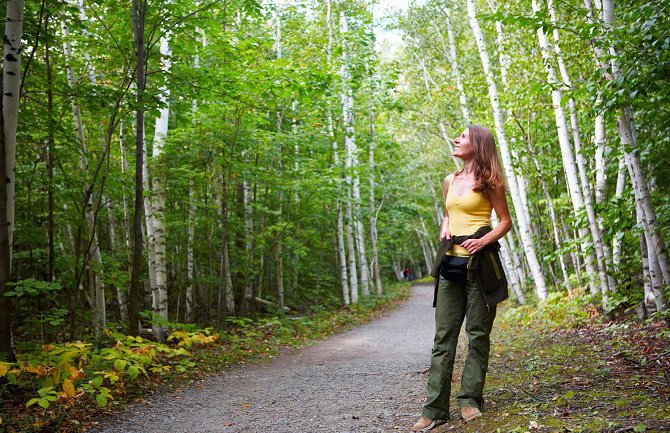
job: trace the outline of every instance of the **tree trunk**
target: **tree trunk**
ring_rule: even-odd
[[[8,212],[8,188],[6,184],[0,187],[0,354],[4,355],[5,359],[13,363],[16,359],[12,347],[12,331],[13,307],[12,299],[4,295],[10,287],[6,284],[10,282],[10,265],[11,261],[9,235]],[[6,137],[4,125],[4,110],[5,98],[2,99],[0,111],[0,179],[4,179],[8,183],[6,158]],[[0,86],[4,85],[4,74],[0,78]]]
[[[559,87],[554,68],[551,63],[549,43],[542,28],[538,28],[537,33],[542,55],[547,73],[547,79],[552,88],[552,99],[558,137],[564,169],[575,217],[586,207],[585,200],[580,187],[576,166],[568,133],[568,124],[561,103],[563,92]],[[602,244],[597,256],[598,274],[601,286],[590,285],[592,293],[602,293],[603,308],[607,311],[606,303],[607,301],[608,283],[605,266],[602,255]],[[583,227],[579,227],[582,251],[585,257],[589,275],[593,275],[596,271],[593,267],[593,256],[588,252],[589,235],[587,229]],[[533,0],[532,5],[535,12],[540,11],[536,0]],[[596,245],[599,238],[592,230],[591,234]]]
[[[354,225],[356,244],[360,267],[360,283],[363,297],[369,294],[370,286],[368,271],[368,264],[365,245],[361,208],[360,183],[358,172],[358,151],[355,138],[354,119],[354,102],[349,65],[351,54],[349,44],[345,42],[343,49],[343,59],[341,73],[343,88],[342,95],[345,135],[344,139],[347,156],[346,161],[346,170],[351,173],[351,190],[353,219],[350,223]],[[341,17],[341,31],[344,36],[349,32],[347,16],[343,13]]]
[[[536,294],[540,300],[546,299],[547,293],[546,283],[537,257],[528,222],[525,217],[522,200],[513,170],[512,159],[504,128],[503,114],[499,103],[497,86],[494,80],[484,38],[476,16],[474,0],[467,0],[468,14],[479,52],[488,85],[490,99],[494,117],[496,130],[513,203],[523,246],[535,283]]]
[[[136,65],[137,98],[136,121],[136,147],[135,152],[136,156],[135,177],[135,200],[133,224],[133,252],[129,307],[129,335],[139,335],[139,317],[141,288],[140,281],[140,276],[142,265],[142,253],[143,247],[142,224],[143,188],[144,121],[144,112],[143,103],[145,84],[145,76],[144,65],[145,61],[144,42],[144,37],[146,6],[145,0],[133,0],[132,9],[134,39],[135,43]]]
[[[639,155],[640,150],[636,140],[635,125],[631,106],[626,106],[619,111],[617,121],[619,129],[621,144],[626,156],[631,178],[633,182],[637,206],[641,206],[644,228],[651,237],[665,285],[670,284],[670,263],[667,250],[658,222],[655,209],[652,202],[646,178]],[[616,20],[613,0],[602,0],[603,17],[606,27],[615,26]],[[611,45],[609,50],[611,61],[613,79],[620,79],[620,75],[615,47]]]
[[[374,111],[373,95],[371,94],[371,100],[369,114],[370,136],[369,165],[370,188],[369,199],[370,221],[370,230],[372,250],[372,263],[375,282],[376,294],[381,295],[383,290],[379,265],[379,260],[377,246],[377,215],[375,201],[375,138]]]
[[[459,94],[459,101],[463,119],[466,124],[471,124],[469,110],[467,106],[467,100],[458,63],[458,59],[451,16],[451,7],[445,7],[447,31],[449,44],[449,60]],[[440,34],[440,38],[443,39]]]
[[[581,135],[578,120],[576,103],[573,97],[570,96],[568,102],[572,135],[575,148],[577,166],[583,194],[585,207],[598,262],[598,268],[603,292],[613,290],[616,286],[616,282],[612,276],[607,274],[607,266],[608,256],[603,239],[602,230],[598,221],[594,208],[589,177],[587,171],[587,164],[582,151]],[[554,45],[554,49],[563,83],[570,92],[573,88],[572,82],[567,71],[560,46],[560,33],[557,26],[553,28]],[[548,8],[552,23],[557,25],[557,21],[556,12],[554,7],[553,0],[547,0]]]
[[[619,160],[617,178],[615,190],[615,200],[621,199],[625,188],[625,183],[627,167],[625,159],[625,155],[622,155]],[[623,233],[619,231],[614,236],[612,250],[612,261],[615,269],[618,269],[621,259]]]
[[[110,197],[102,197],[106,204],[108,215],[109,232],[110,242],[110,249],[113,255],[117,247],[117,232],[116,221],[114,217],[114,207]],[[116,286],[115,284],[114,289],[117,300],[119,304],[119,312],[122,321],[127,322],[128,318],[127,300],[126,293],[123,287]]]
[[[13,238],[15,223],[14,215],[15,211],[16,143],[17,124],[19,112],[22,41],[24,17],[24,0],[7,0],[6,5],[6,17],[4,29],[3,82],[3,106],[4,138],[7,187],[7,200],[6,204],[9,250],[9,272],[11,272],[11,265]]]
[[[500,240],[503,263],[507,272],[507,277],[512,291],[520,305],[526,305],[526,300],[522,288],[522,283],[519,279],[517,269],[518,266],[512,260],[513,255],[510,247],[507,241],[507,237],[500,238]]]
[[[154,302],[153,308],[155,313],[164,320],[168,321],[167,271],[165,234],[165,215],[166,175],[167,168],[163,160],[163,150],[168,133],[169,105],[170,91],[168,85],[162,85],[158,96],[162,104],[155,122],[155,130],[152,151],[152,159],[154,163],[155,170],[153,174],[152,221],[153,225],[155,278],[155,285],[152,289]],[[161,69],[166,78],[170,73],[171,63],[170,32],[166,32],[160,41]],[[160,326],[155,326],[155,334],[159,341],[163,341],[167,330]]]
[[[193,322],[196,302],[194,283],[195,279],[194,240],[195,242],[195,212],[196,214],[195,197],[196,187],[194,177],[189,177],[189,206],[188,229],[187,254],[187,280],[186,297],[185,301],[186,305],[185,312],[186,322]]]
[[[90,246],[85,253],[85,262],[92,275],[94,308],[95,321],[98,332],[102,332],[106,327],[106,317],[105,290],[101,276],[103,269],[100,247],[97,236],[93,197],[93,185],[89,185],[88,180],[84,185],[83,191],[84,201],[83,205],[86,225],[84,231],[91,239]],[[75,130],[80,149],[80,169],[86,178],[88,175],[87,147],[85,139],[84,126],[80,108],[75,99],[71,95],[71,102],[73,111]],[[76,80],[72,66],[72,52],[69,40],[69,31],[67,25],[62,21],[63,49],[66,60],[67,78],[69,86],[73,91],[76,85]]]
[[[342,299],[345,306],[349,305],[351,301],[350,297],[347,270],[347,261],[345,252],[344,237],[344,228],[342,202],[342,188],[340,182],[337,182],[337,196],[336,200],[337,220],[336,228],[337,248],[339,271],[339,277],[342,293]],[[332,144],[333,154],[333,164],[338,177],[341,176],[341,170],[338,145],[334,132],[333,117],[330,105],[330,101],[328,101],[327,118],[328,136]],[[332,21],[331,0],[327,0],[327,23],[328,33],[327,56],[328,67],[330,67],[332,62],[332,43],[333,39],[332,32]]]
[[[53,71],[51,64],[50,55],[51,48],[49,38],[46,38],[44,51],[45,59],[45,67],[47,75],[47,105],[49,120],[49,131],[46,148],[48,203],[48,221],[47,225],[48,237],[48,278],[50,282],[56,281],[55,238],[55,220],[54,173],[53,171],[55,160],[54,154],[55,150],[55,144],[56,122],[54,116],[54,107],[53,100],[54,94]],[[45,20],[45,32],[49,33],[49,22],[50,14],[48,11]],[[4,16],[5,11],[1,11],[0,16]]]

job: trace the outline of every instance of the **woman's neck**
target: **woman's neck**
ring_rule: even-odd
[[[464,160],[464,164],[462,169],[461,172],[461,176],[470,177],[474,178],[475,174],[475,167],[474,160],[470,159],[468,160]]]

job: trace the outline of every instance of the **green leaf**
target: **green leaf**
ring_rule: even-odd
[[[647,427],[645,424],[641,423],[639,423],[634,429],[635,432],[642,432],[646,431]]]
[[[128,374],[131,379],[135,379],[139,374],[139,370],[137,366],[131,365],[132,366],[128,367]]]
[[[49,406],[49,401],[46,399],[38,399],[38,405],[45,409],[47,409]]]
[[[107,397],[101,394],[97,394],[95,400],[96,398],[96,401],[100,407],[104,407],[106,406],[108,402]]]
[[[127,363],[125,360],[117,359],[114,363],[114,368],[118,371],[124,371],[125,367],[126,367]]]
[[[98,388],[102,385],[103,379],[103,377],[102,376],[98,376],[96,377],[90,381],[90,383],[94,388]]]
[[[34,399],[30,399],[26,404],[26,407],[29,407],[36,403],[41,399],[38,398],[32,398]]]

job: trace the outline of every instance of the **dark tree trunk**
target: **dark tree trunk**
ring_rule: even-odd
[[[142,212],[143,206],[143,176],[142,172],[143,160],[144,112],[142,105],[143,93],[145,86],[145,73],[144,69],[145,59],[144,34],[146,6],[145,0],[133,0],[132,9],[133,25],[135,40],[135,46],[137,62],[136,76],[137,88],[136,135],[135,195],[133,230],[134,243],[133,248],[132,267],[129,297],[129,333],[136,336],[139,332],[139,317],[141,288],[140,277],[143,261]]]

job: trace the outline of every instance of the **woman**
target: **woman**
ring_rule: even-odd
[[[434,299],[436,330],[428,379],[427,399],[418,422],[413,426],[412,431],[427,431],[449,420],[449,402],[454,361],[460,328],[465,317],[469,346],[461,380],[461,388],[457,398],[463,420],[468,421],[480,416],[483,409],[483,390],[488,364],[490,345],[490,334],[496,313],[496,304],[507,298],[507,284],[498,253],[498,241],[511,229],[511,219],[505,195],[505,185],[493,135],[488,129],[480,126],[469,126],[454,142],[453,155],[463,160],[463,167],[454,174],[446,177],[444,182],[445,216],[441,227],[439,256],[433,276],[437,276],[435,299]],[[493,230],[489,225],[492,209],[495,209],[500,222]]]

